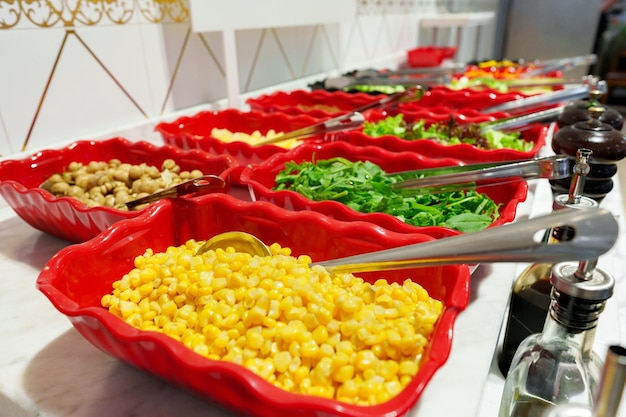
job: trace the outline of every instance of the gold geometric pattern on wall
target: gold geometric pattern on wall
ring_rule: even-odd
[[[49,0],[42,1],[24,0],[0,0],[0,29],[20,28],[32,24],[39,28],[51,28],[61,26],[65,28],[65,33],[54,60],[22,146],[22,150],[26,150],[39,116],[68,39],[75,38],[88,53],[105,72],[132,104],[146,118],[150,118],[146,112],[77,32],[78,28],[92,26],[102,23],[119,25],[128,24],[136,14],[145,21],[156,24],[165,22],[184,23],[189,23],[189,9],[187,1],[183,0]],[[173,84],[175,72],[169,84]]]
[[[91,26],[103,23],[126,24],[136,15],[151,23],[160,23],[168,21],[180,23],[189,21],[189,8],[186,0],[49,0],[42,1],[24,0],[0,0],[0,29],[11,29],[21,24],[32,24],[40,28],[60,26],[66,27]]]
[[[188,0],[33,0],[0,0],[0,29],[10,29],[21,23],[29,23],[41,28],[60,26],[68,27],[85,26],[91,26],[103,23],[126,24],[136,15],[148,22],[153,23],[173,22],[181,23],[190,21]],[[433,2],[425,0],[357,0],[357,14],[361,15],[370,14],[389,14],[408,13]]]
[[[59,63],[63,58],[63,52],[69,39],[77,40],[80,45],[107,75],[145,119],[150,117],[137,100],[133,98],[125,87],[82,37],[80,32],[96,25],[121,25],[145,22],[154,24],[169,23],[182,24],[186,31],[184,39],[177,49],[177,55],[160,110],[162,115],[172,91],[183,58],[188,48],[188,42],[192,34],[190,22],[190,12],[188,0],[0,0],[0,30],[63,28],[65,33],[48,73],[47,80],[39,97],[35,112],[31,120],[30,125],[22,144],[22,151],[26,150],[30,139],[38,120]],[[324,25],[315,27],[308,42],[302,68],[294,68],[294,64],[287,53],[275,28],[263,29],[257,43],[250,70],[245,79],[244,91],[249,89],[257,64],[258,56],[264,43],[271,37],[278,47],[279,55],[293,80],[306,74],[307,68],[310,63],[313,44],[321,41],[336,66],[339,58],[334,43],[329,38]],[[357,0],[357,15],[406,13],[434,0]],[[202,33],[197,33],[199,40],[215,64],[221,76],[225,77],[224,71]]]

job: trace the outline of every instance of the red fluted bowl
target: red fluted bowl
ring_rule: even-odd
[[[71,162],[80,162],[86,164],[92,161],[108,161],[115,158],[127,163],[136,164],[145,163],[159,167],[165,159],[172,159],[184,170],[200,169],[204,174],[219,175],[228,182],[230,172],[238,166],[233,158],[222,155],[212,155],[196,150],[185,151],[170,145],[158,146],[145,142],[134,142],[121,138],[113,138],[108,140],[98,141],[84,140],[75,142],[64,148],[44,150],[23,159],[0,161],[0,194],[20,217],[34,228],[72,242],[81,242],[92,238],[118,221],[135,217],[141,214],[145,209],[129,211],[103,206],[89,207],[74,197],[57,197],[39,186],[53,174],[63,172]]]
[[[201,397],[243,414],[267,417],[297,416],[302,417],[326,416],[357,417],[400,416],[406,414],[417,402],[431,378],[446,361],[450,353],[455,320],[459,312],[468,305],[470,269],[465,265],[421,268],[417,269],[357,274],[369,282],[381,277],[393,282],[401,282],[408,277],[423,286],[431,296],[442,301],[444,308],[425,351],[420,371],[396,397],[375,406],[360,406],[323,398],[286,392],[239,365],[219,360],[211,360],[197,354],[172,338],[161,333],[138,330],[100,306],[101,297],[111,292],[111,284],[133,268],[133,259],[150,247],[157,253],[192,238],[203,240],[223,231],[242,230],[255,234],[267,243],[276,242],[293,249],[293,255],[308,254],[315,261],[351,255],[432,240],[431,236],[418,233],[405,234],[392,232],[370,223],[355,221],[341,222],[310,211],[287,211],[267,202],[244,202],[224,194],[210,194],[191,200],[167,200],[147,208],[141,216],[119,222],[92,240],[63,249],[46,264],[37,280],[37,287],[62,314],[66,315],[80,334],[99,349],[129,364]]]
[[[247,184],[253,199],[270,202],[281,207],[293,210],[311,210],[336,218],[345,220],[355,216],[388,229],[410,233],[424,231],[423,227],[410,225],[391,215],[384,213],[358,213],[339,201],[313,201],[292,190],[274,191],[276,175],[285,168],[285,164],[292,161],[296,163],[342,157],[352,161],[369,161],[381,167],[385,172],[390,173],[447,166],[460,165],[461,161],[451,158],[431,158],[412,152],[391,152],[374,146],[356,146],[343,142],[335,142],[322,145],[304,144],[286,153],[280,154],[256,166],[244,168],[240,176],[241,183]],[[478,188],[477,191],[484,193],[500,206],[499,217],[488,227],[493,227],[514,221],[518,204],[526,200],[528,192],[528,184],[524,181],[514,181]],[[441,236],[461,233],[459,231],[442,227],[433,227]]]

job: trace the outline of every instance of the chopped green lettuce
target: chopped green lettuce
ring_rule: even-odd
[[[352,161],[339,157],[325,160],[307,161],[301,163],[289,162],[285,164],[285,168],[276,175],[274,190],[293,190],[314,201],[334,200],[343,203],[354,210],[363,213],[371,213],[380,212],[392,215],[408,224],[416,226],[444,226],[464,232],[473,232],[484,229],[499,217],[499,205],[486,195],[473,190],[467,190],[420,195],[405,195],[392,188],[392,184],[404,180],[404,176],[385,173],[379,166],[369,161]]]
[[[412,141],[422,139],[430,139],[445,145],[469,144],[478,148],[490,150],[499,149],[511,149],[526,152],[533,148],[535,142],[524,140],[519,131],[501,131],[488,129],[483,133],[480,123],[466,123],[460,124],[452,119],[446,123],[434,123],[427,125],[425,120],[418,120],[412,123],[407,123],[404,119],[404,115],[400,113],[395,116],[389,116],[384,119],[375,122],[365,121],[363,129],[363,133],[374,138],[389,135]]]

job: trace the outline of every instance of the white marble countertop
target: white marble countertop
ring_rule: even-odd
[[[0,199],[0,313],[3,319],[0,323],[0,417],[38,416],[43,417],[148,417],[177,415],[191,417],[222,415],[229,416],[233,414],[133,368],[103,353],[84,340],[69,323],[34,286],[39,272],[50,258],[69,243],[33,229],[14,213],[4,200]],[[503,382],[493,362],[503,318],[505,314],[511,283],[526,265],[516,264],[494,264],[480,266],[472,275],[471,296],[469,307],[460,314],[455,325],[452,351],[448,361],[435,375],[412,411],[410,416],[465,417],[496,417]],[[600,258],[599,264],[616,277],[616,289],[601,318],[596,339],[596,350],[603,356],[609,344],[626,344],[626,272],[620,262],[626,255],[626,242],[622,198],[618,187],[600,204],[618,216],[621,230],[619,242],[610,252]],[[532,183],[530,196],[518,209],[518,218],[530,217],[550,211],[552,199],[548,183]]]

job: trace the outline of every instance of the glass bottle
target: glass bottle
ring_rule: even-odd
[[[600,380],[600,369],[596,365],[602,361],[591,348],[597,323],[606,301],[612,294],[615,280],[608,272],[596,267],[596,260],[577,263],[559,263],[553,267],[550,281],[552,285],[550,306],[542,332],[528,337],[519,346],[514,356],[505,383],[498,417],[542,417],[545,412],[556,405],[565,403],[591,406]]]
[[[550,304],[550,292],[552,287],[550,283],[550,277],[553,264],[541,262],[532,264],[528,267],[518,276],[513,285],[501,348],[498,355],[498,366],[503,376],[507,375],[513,356],[519,345],[525,338],[542,330]],[[590,149],[578,149],[577,154],[577,160],[573,170],[569,193],[557,195],[554,199],[552,210],[556,211],[565,208],[595,208],[599,206],[596,201],[582,195],[585,177],[589,170],[588,162],[592,154]],[[549,243],[555,243],[566,240],[573,230],[566,228],[554,228],[547,233],[543,240]]]

